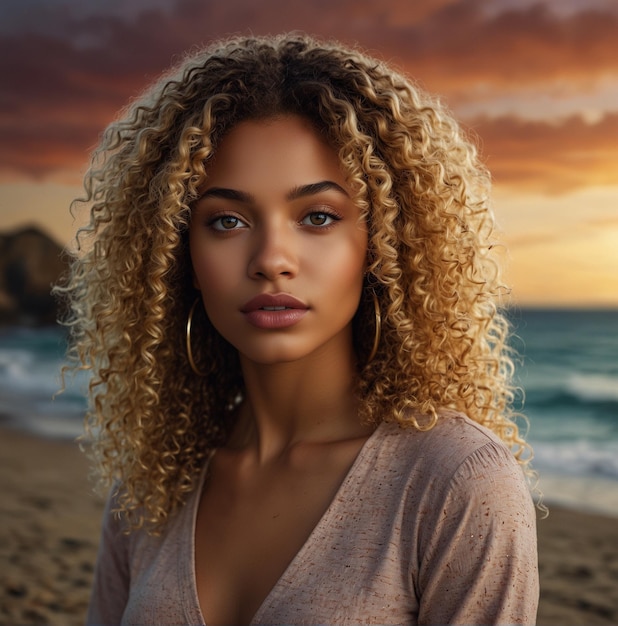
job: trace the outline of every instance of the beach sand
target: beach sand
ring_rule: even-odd
[[[95,560],[103,501],[92,495],[86,459],[75,445],[65,442],[49,441],[0,427],[0,625],[55,624],[65,626],[83,624]],[[587,625],[618,624],[618,519],[552,508],[549,518],[539,521],[539,554],[542,592],[538,620],[538,625]]]

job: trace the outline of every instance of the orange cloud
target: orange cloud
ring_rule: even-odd
[[[584,186],[618,184],[618,113],[605,115],[597,124],[587,124],[579,117],[572,117],[559,124],[535,121],[523,121],[516,118],[506,118],[478,120],[473,129],[481,137],[482,152],[496,182],[500,184],[523,185],[531,190],[558,193]]]
[[[585,9],[570,16],[559,17],[540,4],[524,10],[510,10],[487,18],[482,8],[484,3],[472,1],[457,3],[432,16],[426,23],[419,24],[405,46],[404,33],[398,38],[385,39],[388,49],[401,55],[405,66],[434,88],[464,99],[479,86],[486,90],[515,89],[519,86],[543,84],[549,81],[576,83],[580,86],[590,85],[604,76],[611,75],[618,78],[618,14]]]
[[[111,15],[78,19],[54,6],[47,7],[46,19],[53,19],[53,28],[11,34],[6,25],[0,35],[0,136],[0,171],[40,177],[82,166],[101,131],[125,103],[188,48],[233,32],[261,34],[296,29],[357,43],[400,65],[429,89],[443,94],[451,105],[497,94],[548,84],[563,85],[567,93],[618,75],[618,11],[585,9],[560,17],[540,5],[518,10],[488,12],[498,4],[493,0],[381,0],[287,0],[283,11],[281,0],[206,2],[199,0],[177,0],[168,12],[151,9],[130,20]],[[568,184],[616,183],[617,149],[608,138],[616,136],[616,114],[611,113],[592,127],[574,118],[556,126],[541,122],[524,122],[513,118],[485,119],[474,122],[490,166],[499,181],[531,184],[556,190]]]

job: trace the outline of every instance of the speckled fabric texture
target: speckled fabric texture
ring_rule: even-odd
[[[254,616],[252,624],[383,624],[535,624],[538,594],[535,512],[523,474],[507,448],[490,432],[462,416],[448,416],[429,432],[402,429],[394,424],[382,424],[367,441],[322,519]],[[194,567],[194,528],[200,488],[158,539],[141,532],[123,536],[119,522],[106,510],[94,585],[87,624],[124,625],[204,625],[197,597]]]

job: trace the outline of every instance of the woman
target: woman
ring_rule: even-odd
[[[66,292],[72,304],[73,355],[93,373],[88,427],[100,476],[115,483],[107,506],[88,622],[95,624],[445,624],[534,623],[538,591],[534,510],[523,473],[527,448],[514,420],[506,322],[497,309],[501,288],[498,265],[492,258],[492,219],[488,204],[489,178],[470,144],[445,109],[387,66],[352,49],[299,36],[227,40],[198,53],[166,76],[107,129],[85,181],[92,221],[84,234],[92,239],[77,260]]]

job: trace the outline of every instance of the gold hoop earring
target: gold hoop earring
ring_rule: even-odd
[[[377,353],[378,347],[380,342],[382,321],[378,298],[375,292],[372,289],[371,292],[374,306],[375,324],[375,331],[373,345],[370,354],[368,358],[367,363],[369,363],[373,360]]]
[[[208,374],[199,371],[195,362],[191,345],[191,333],[193,318],[197,304],[200,302],[200,298],[197,297],[191,307],[189,313],[186,326],[186,348],[189,364],[193,372],[200,377],[204,377]]]

